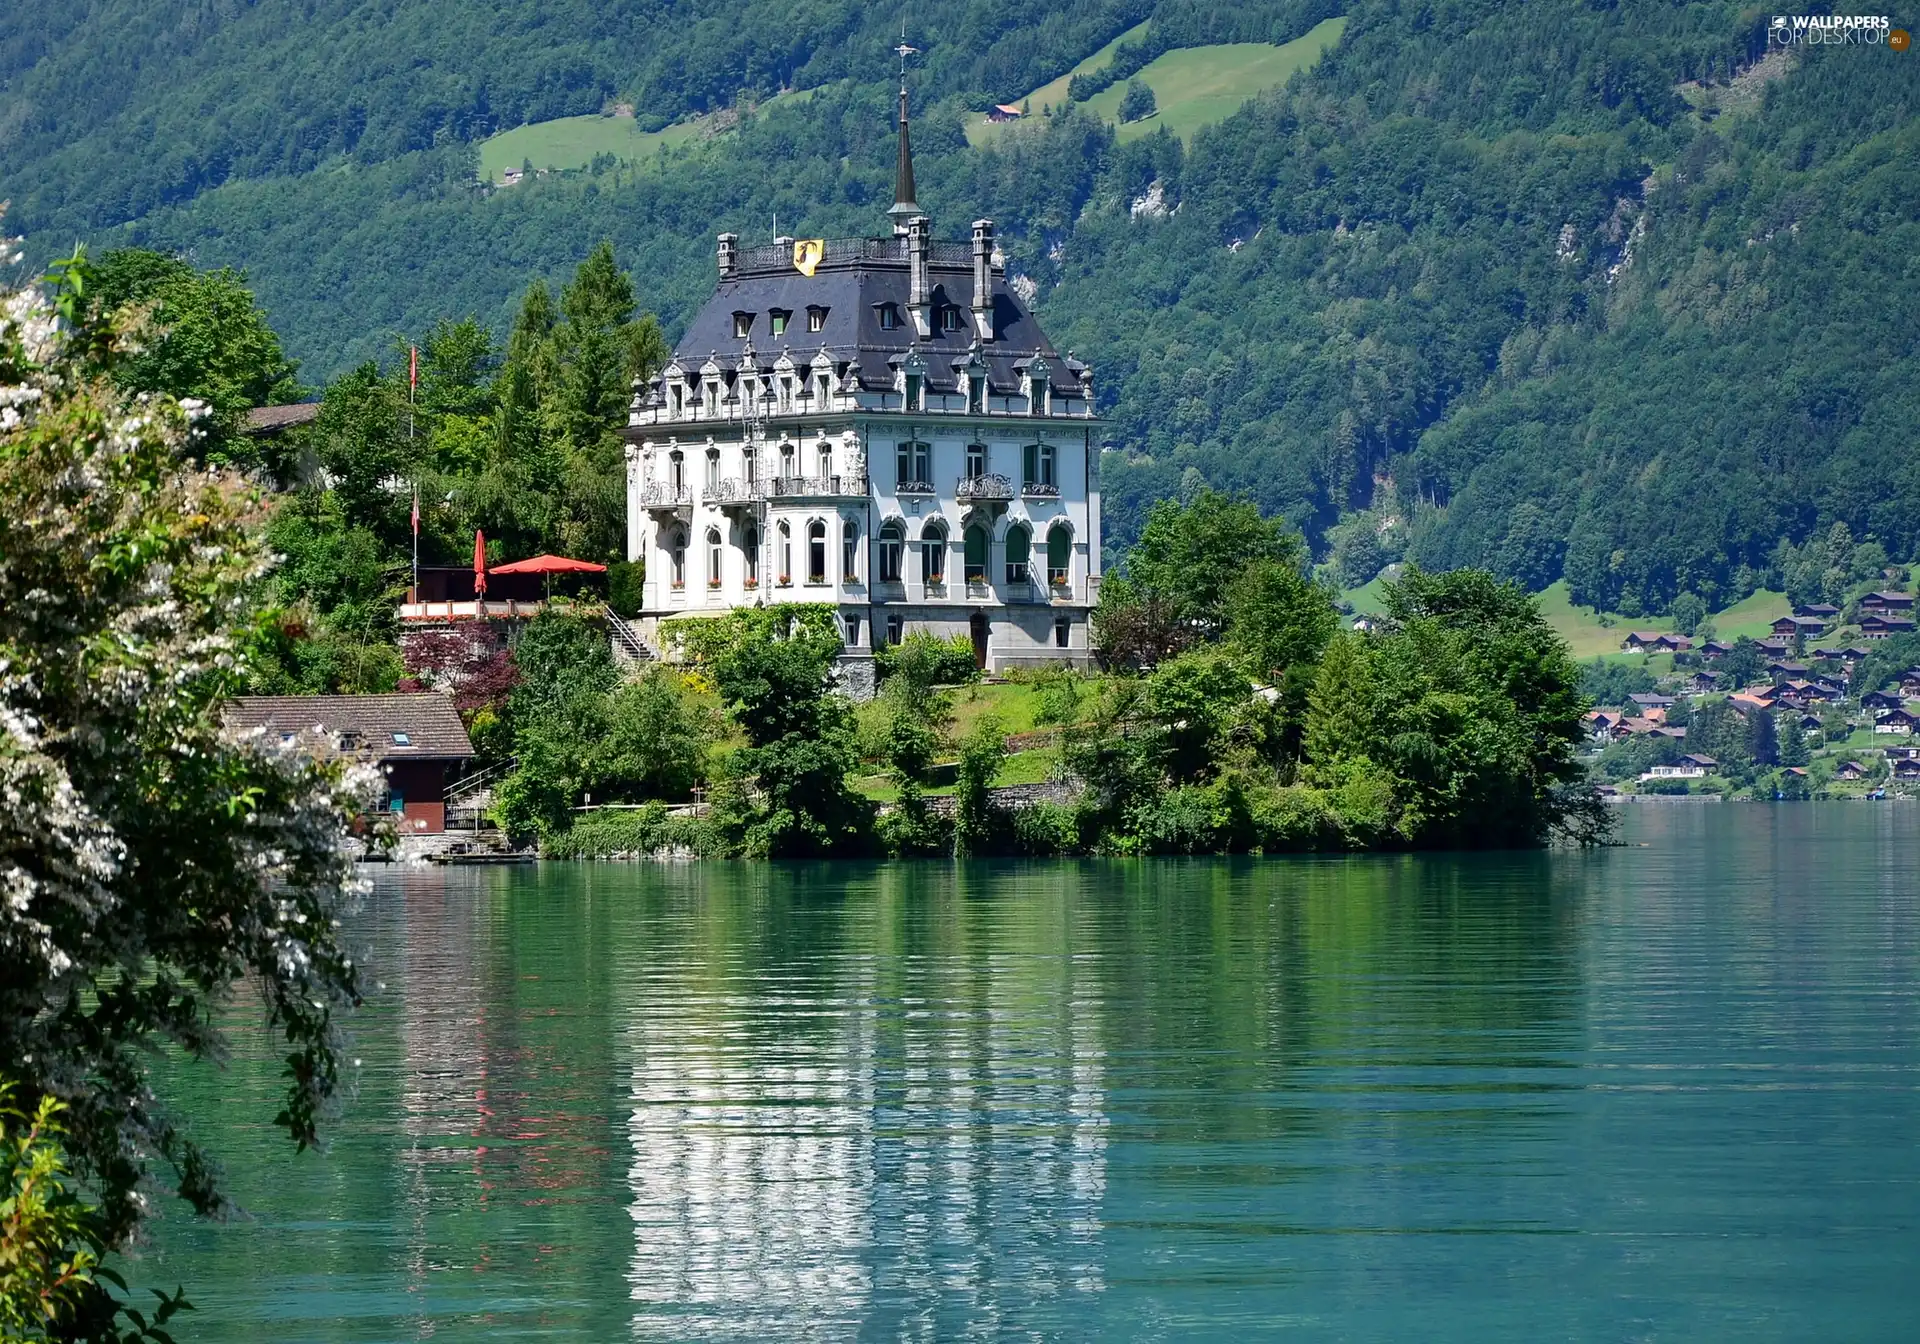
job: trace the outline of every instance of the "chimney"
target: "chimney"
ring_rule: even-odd
[[[989,219],[978,219],[972,223],[972,253],[973,287],[972,311],[977,335],[982,342],[993,340],[992,307],[992,256],[994,244],[994,223]]]
[[[729,278],[734,274],[737,264],[737,249],[738,235],[733,233],[720,233],[718,237],[718,267],[720,278],[724,280]]]
[[[907,221],[906,245],[909,273],[909,304],[919,335],[923,338],[931,337],[932,331],[930,264],[930,220],[924,215],[916,215]]]

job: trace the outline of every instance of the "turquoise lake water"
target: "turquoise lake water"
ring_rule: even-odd
[[[296,1155],[272,1126],[276,1066],[242,1010],[232,1064],[169,1081],[249,1216],[215,1226],[170,1210],[136,1268],[140,1281],[189,1289],[183,1340],[1251,1340],[1911,1340],[1920,1336],[1920,806],[1839,804],[1628,807],[1622,847],[1594,854],[883,866],[589,865],[384,873],[352,925],[377,991],[352,1025],[355,1087],[322,1154]]]

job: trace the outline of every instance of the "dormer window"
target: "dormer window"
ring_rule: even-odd
[[[1046,413],[1047,406],[1048,380],[1046,375],[1042,373],[1031,376],[1029,382],[1030,413],[1034,415],[1042,415]]]
[[[905,409],[912,411],[922,410],[923,394],[923,376],[918,373],[910,372],[905,375]]]
[[[985,414],[987,410],[988,382],[984,370],[968,373],[968,409],[974,413]]]
[[[883,330],[896,330],[900,325],[900,313],[897,305],[890,303],[884,303],[876,306],[876,312],[879,326]]]
[[[733,313],[733,336],[737,339],[743,339],[749,337],[753,324],[754,316],[751,312],[737,311]]]
[[[825,328],[828,308],[817,305],[810,305],[807,310],[808,318],[808,331],[814,333],[822,332]]]
[[[962,310],[956,305],[946,305],[940,309],[940,329],[944,332],[956,332],[962,329]]]
[[[769,313],[771,335],[778,337],[785,333],[791,314],[788,310],[772,309]]]

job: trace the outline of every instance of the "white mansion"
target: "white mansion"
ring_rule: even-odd
[[[990,220],[975,221],[969,242],[936,242],[915,201],[902,89],[898,178],[890,238],[803,240],[743,249],[734,234],[719,235],[719,284],[658,378],[636,390],[627,428],[628,558],[646,562],[641,634],[657,645],[661,619],[775,602],[829,602],[839,607],[850,662],[915,630],[970,637],[979,665],[991,669],[1089,659],[1088,612],[1098,593],[1101,548],[1098,461],[1100,444],[1089,368],[1055,351],[1007,282]]]

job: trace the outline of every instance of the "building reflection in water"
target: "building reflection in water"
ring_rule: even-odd
[[[697,1339],[852,1338],[933,1339],[1011,1329],[1041,1304],[1060,1312],[1104,1288],[1102,1204],[1106,1193],[1107,1128],[1100,994],[1092,983],[1097,957],[1071,957],[1064,945],[1027,947],[1003,908],[982,939],[962,908],[946,923],[916,915],[897,945],[814,948],[801,965],[656,965],[630,1015],[633,1256],[629,1274],[637,1338]],[[884,944],[896,920],[883,896],[876,909],[851,902],[842,914]]]

